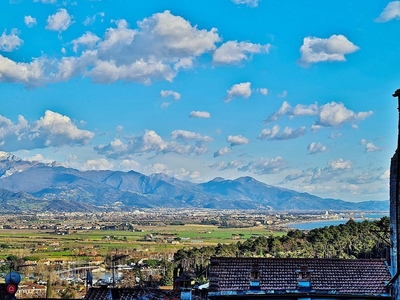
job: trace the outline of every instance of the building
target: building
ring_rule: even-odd
[[[321,259],[317,258],[302,259],[298,258],[219,258],[211,258],[210,271],[210,281],[208,299],[214,300],[221,299],[391,299],[389,284],[391,275],[385,261],[376,259],[366,260]]]

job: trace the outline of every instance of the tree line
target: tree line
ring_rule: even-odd
[[[287,235],[281,236],[265,235],[252,237],[246,241],[226,244],[220,243],[216,246],[210,246],[195,248],[186,248],[178,250],[174,256],[174,262],[183,270],[201,273],[207,268],[211,257],[263,257],[286,258],[339,258],[343,259],[372,258],[389,258],[389,225],[390,221],[388,217],[384,217],[379,220],[357,222],[351,219],[345,224],[314,229],[309,231],[293,230],[289,231]]]

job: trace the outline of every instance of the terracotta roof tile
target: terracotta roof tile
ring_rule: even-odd
[[[302,266],[306,266],[311,271],[311,288],[317,292],[328,291],[334,291],[338,293],[363,294],[383,294],[387,293],[385,282],[389,281],[391,277],[388,269],[384,260],[353,260],[331,259],[292,259],[288,258],[282,259],[260,258],[212,258],[210,272],[210,290],[219,291],[246,290],[250,290],[250,272],[257,266],[259,274],[259,286],[260,290],[268,291],[287,290],[298,290],[298,272]]]

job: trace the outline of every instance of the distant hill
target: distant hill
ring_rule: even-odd
[[[168,207],[175,208],[249,209],[289,210],[294,211],[319,210],[346,210],[389,211],[389,201],[371,201],[355,203],[334,199],[325,199],[306,193],[302,193],[269,185],[258,181],[251,177],[241,177],[234,180],[226,180],[219,177],[205,183],[197,184],[186,181],[182,181],[164,174],[154,174],[149,176],[133,171],[128,172],[114,171],[90,171],[82,172],[78,170],[64,167],[56,163],[48,164],[24,161],[13,155],[0,151],[0,211],[83,211],[114,210],[128,210],[136,208]]]

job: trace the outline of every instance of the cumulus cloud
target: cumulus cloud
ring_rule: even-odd
[[[308,37],[304,38],[303,43],[300,49],[301,55],[300,62],[302,63],[309,64],[318,62],[331,61],[345,61],[345,55],[352,53],[360,49],[351,42],[343,35],[332,35],[330,38],[326,39],[314,37]]]
[[[190,118],[210,118],[211,116],[209,112],[205,111],[191,111],[189,115]]]
[[[8,36],[5,29],[0,37],[0,51],[10,52],[17,48],[23,44],[23,40],[18,37],[18,30],[14,28],[14,30],[13,28]]]
[[[350,169],[352,166],[352,161],[347,160],[343,160],[341,157],[340,159],[334,160],[330,160],[327,165],[327,169],[334,170],[332,171],[341,170]]]
[[[321,153],[327,151],[327,147],[322,144],[323,143],[317,142],[319,143],[313,142],[308,145],[307,149],[309,152],[309,154],[314,154]]]
[[[71,42],[73,45],[73,51],[76,52],[77,52],[78,48],[79,45],[83,45],[91,49],[100,41],[100,38],[94,34],[90,32],[87,32],[80,37],[71,41]]]
[[[183,130],[176,130],[171,133],[171,137],[174,139],[186,141],[191,140],[196,141],[209,142],[213,141],[213,139],[207,136],[203,136],[197,133]]]
[[[260,0],[232,0],[233,3],[241,5],[241,4],[246,5],[250,7],[257,7]]]
[[[375,22],[386,22],[395,19],[400,19],[400,1],[391,1],[393,2],[389,2],[378,18],[375,19]]]
[[[284,101],[278,111],[269,115],[264,121],[263,119],[263,123],[267,123],[266,124],[271,122],[276,121],[282,117],[283,115],[288,114],[288,113],[291,109],[291,108],[290,104],[286,101]]]
[[[139,170],[141,166],[140,165],[138,162],[132,159],[125,159],[118,165],[119,169],[120,169],[124,171]]]
[[[211,169],[215,169],[221,171],[236,169],[237,169],[244,164],[242,162],[238,160],[233,160],[235,161],[225,162],[219,162],[214,164],[210,166]]]
[[[227,64],[238,63],[244,60],[247,60],[251,58],[252,54],[257,53],[268,53],[270,46],[269,44],[263,45],[259,44],[255,44],[248,42],[228,41],[220,46],[213,54],[213,62],[216,64]]]
[[[373,114],[373,111],[357,112],[357,113],[345,107],[346,106],[342,103],[331,102],[320,106],[317,103],[309,105],[298,104],[293,109],[287,101],[284,101],[282,105],[277,112],[271,114],[262,122],[267,123],[279,120],[282,116],[286,115],[292,118],[294,117],[307,116],[316,116],[317,118],[311,129],[315,131],[324,127],[335,127],[340,126],[346,123],[352,123],[362,121]]]
[[[196,133],[182,130],[173,131],[171,134],[173,141],[170,142],[166,141],[153,130],[146,130],[142,136],[126,137],[127,141],[126,143],[117,138],[112,141],[107,145],[99,145],[94,148],[99,154],[104,155],[109,158],[118,159],[131,159],[136,155],[140,155],[146,153],[152,153],[156,155],[160,155],[170,153],[174,153],[180,155],[201,155],[207,152],[206,142],[210,142],[213,140],[210,137],[201,135]],[[195,144],[190,145],[190,141]]]
[[[229,135],[227,138],[227,142],[230,143],[230,146],[235,146],[247,144],[249,143],[249,139],[246,138],[241,135],[237,135],[235,136]]]
[[[216,28],[212,28],[208,30],[199,28],[183,18],[172,14],[167,10],[139,21],[136,28],[131,28],[127,21],[123,19],[114,21],[112,26],[106,29],[103,36],[87,33],[71,42],[73,49],[77,54],[80,47],[86,46],[78,56],[63,57],[59,59],[52,59],[45,55],[34,59],[30,62],[17,62],[0,56],[0,60],[7,61],[6,66],[0,63],[0,82],[8,82],[21,83],[30,88],[51,83],[66,81],[76,76],[83,76],[89,78],[96,83],[109,84],[117,81],[134,82],[145,84],[150,84],[155,81],[162,80],[171,82],[181,70],[193,68],[195,60],[203,55],[214,53],[221,39]],[[68,28],[74,22],[66,9],[61,8],[55,14],[48,16],[46,29],[61,32]],[[250,44],[235,42],[247,59],[255,51]],[[232,96],[239,95],[247,97],[251,94],[251,90],[238,90],[233,92]],[[260,51],[265,48],[260,45]],[[34,68],[35,72],[30,71]]]
[[[371,142],[369,142],[365,139],[362,139],[360,142],[361,145],[365,146],[365,152],[373,152],[382,151],[383,149],[379,147],[378,147]]]
[[[282,157],[278,156],[272,159],[266,158],[260,158],[244,166],[239,168],[238,170],[243,172],[248,171],[252,172],[259,175],[276,173],[280,171],[286,167],[286,164]]]
[[[37,22],[36,18],[33,17],[29,15],[27,16],[25,16],[24,19],[24,23],[25,23],[27,27],[32,27],[37,24]]]
[[[319,112],[319,108],[317,103],[309,105],[307,105],[297,104],[294,108],[291,114],[294,116],[313,116],[318,115]]]
[[[65,8],[60,8],[55,14],[48,16],[47,20],[47,24],[45,28],[52,31],[64,31],[73,23],[71,17]]]
[[[346,108],[343,103],[331,102],[320,107],[317,124],[324,126],[337,126],[345,123],[357,121],[361,121],[373,114],[373,111],[355,113],[355,112]]]
[[[256,90],[258,92],[262,94],[263,95],[267,95],[268,93],[268,89],[266,88],[260,88]]]
[[[13,82],[25,84],[29,88],[35,86],[41,85],[44,77],[43,70],[46,63],[46,59],[35,59],[29,63],[17,63],[10,59],[5,57],[0,54],[0,82]]]
[[[161,90],[160,95],[161,97],[166,98],[164,97],[172,96],[174,100],[179,100],[181,97],[181,95],[177,92],[170,90]]]
[[[264,140],[266,139],[271,141],[274,140],[285,140],[294,139],[305,135],[306,131],[306,130],[305,126],[299,127],[298,129],[294,129],[290,127],[285,127],[281,134],[280,132],[279,134],[280,128],[278,125],[274,125],[272,129],[263,129],[259,135],[257,139]]]
[[[160,95],[160,96],[164,98],[167,97],[172,96],[174,102],[180,99],[181,97],[180,93],[170,90],[161,90]],[[167,107],[172,103],[170,102],[163,102],[162,105],[162,107]]]
[[[227,95],[225,98],[225,102],[229,102],[234,98],[240,96],[247,99],[248,98],[250,97],[252,92],[251,89],[251,83],[249,82],[242,82],[244,83],[235,84],[228,90],[227,91]]]
[[[232,151],[227,147],[225,147],[218,150],[219,151],[214,152],[214,157],[224,156],[225,155],[229,153],[230,152]]]
[[[0,139],[2,149],[6,151],[14,151],[23,149],[28,150],[40,148],[55,147],[59,147],[67,145],[85,145],[93,138],[94,134],[90,131],[78,129],[76,125],[72,122],[70,118],[61,114],[47,110],[44,116],[38,120],[30,124],[23,116],[18,116],[18,122],[14,123],[8,119],[0,115]]]
[[[114,164],[106,159],[102,158],[98,158],[100,159],[91,159],[86,161],[81,168],[81,170],[85,171],[92,170],[111,170],[114,168]]]

